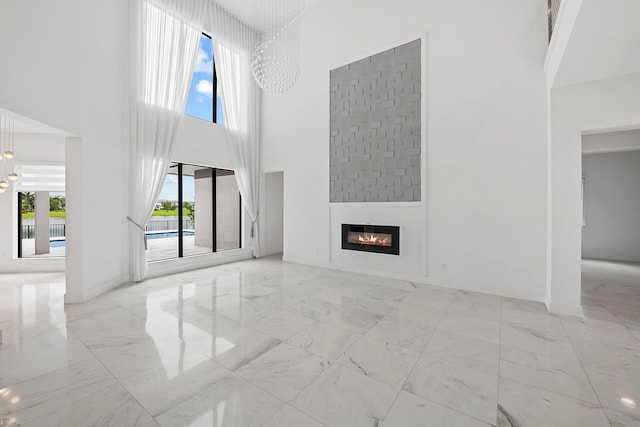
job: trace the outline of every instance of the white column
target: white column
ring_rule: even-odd
[[[82,199],[83,184],[82,165],[82,138],[66,137],[65,152],[66,170],[65,175],[66,219],[66,243],[65,254],[66,284],[65,303],[80,303],[85,301],[83,259],[83,221],[82,212],[83,208]]]
[[[49,229],[50,219],[50,205],[49,192],[40,191],[35,193],[35,255],[50,253],[50,239],[49,235],[50,233]]]
[[[212,235],[213,220],[212,215],[212,173],[211,169],[195,170],[195,211],[196,211],[194,224],[195,234],[195,246],[213,248]]]

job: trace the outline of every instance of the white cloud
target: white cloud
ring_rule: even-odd
[[[197,62],[195,68],[195,73],[205,73],[209,75],[213,75],[213,59],[209,57],[209,56],[201,47],[198,52]]]
[[[196,88],[197,92],[206,96],[212,99],[213,97],[213,82],[211,81],[205,80],[201,80],[197,83]]]

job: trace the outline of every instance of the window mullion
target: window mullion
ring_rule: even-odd
[[[217,168],[212,168],[212,214],[212,251],[217,252]]]
[[[181,258],[183,257],[183,251],[184,247],[183,242],[183,208],[182,210],[183,202],[183,164],[178,162],[178,257]]]
[[[23,193],[19,191],[17,195],[18,197],[18,217],[17,215],[18,222],[17,233],[18,231],[17,254],[18,258],[22,258],[22,237],[23,239],[22,232],[22,209]]]
[[[212,107],[212,113],[213,123],[217,123],[217,74],[215,65],[215,61],[214,59],[213,70],[213,86]]]

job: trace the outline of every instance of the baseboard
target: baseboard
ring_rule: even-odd
[[[376,276],[394,280],[404,281],[419,284],[441,287],[447,289],[452,289],[473,292],[509,298],[520,299],[530,301],[543,303],[545,301],[539,296],[514,292],[499,291],[495,289],[481,289],[473,285],[442,280],[427,276],[366,269],[362,269],[344,266],[339,264],[326,262],[321,262],[317,259],[309,258],[300,258],[287,256],[283,256],[283,261],[293,263],[359,274]]]
[[[434,286],[484,294],[502,297],[535,302],[544,303],[544,299],[539,296],[518,292],[512,292],[489,288],[480,288],[467,283],[444,281],[441,279],[427,278],[426,284]]]
[[[86,290],[82,293],[65,293],[65,303],[84,303],[126,283],[127,277],[123,276],[122,277],[110,280],[99,285],[93,288]]]
[[[581,317],[583,316],[583,310],[581,305],[568,304],[552,301],[549,295],[547,293],[545,296],[545,302],[547,309],[550,313],[570,316]]]
[[[323,268],[332,269],[328,261],[322,261],[316,258],[303,258],[287,256],[284,252],[282,260],[284,262],[311,266]]]
[[[283,255],[283,262],[305,265],[316,267],[325,268],[330,270],[374,276],[395,280],[419,283],[420,284],[428,284],[428,277],[424,276],[398,273],[386,271],[358,268],[349,267],[335,263],[331,263],[327,261],[320,261],[316,258],[300,258],[287,256]]]
[[[551,302],[550,297],[548,293],[549,292],[545,292],[545,297],[544,302],[547,308],[547,311],[550,311],[550,306]]]
[[[82,293],[75,293],[65,292],[64,299],[64,304],[74,304],[85,303],[84,298]]]

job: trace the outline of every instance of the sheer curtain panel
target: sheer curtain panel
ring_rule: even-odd
[[[159,196],[184,115],[185,105],[197,55],[198,45],[207,6],[206,0],[131,0],[131,39],[132,93],[131,142],[131,192],[130,211],[131,277],[133,281],[140,281],[146,277],[148,270],[144,241],[145,237],[144,229],[152,214],[156,201]]]
[[[254,80],[251,70],[251,56],[258,42],[258,33],[212,2],[207,24],[214,33],[214,54],[227,132],[235,168],[235,173],[243,204],[252,222],[252,249],[254,258],[259,256],[258,225],[258,198],[260,171],[260,143],[259,138],[260,90]]]

